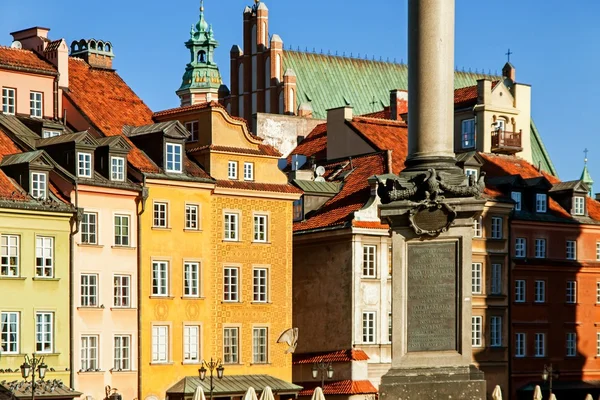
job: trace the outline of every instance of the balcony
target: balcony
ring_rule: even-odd
[[[501,130],[494,130],[491,134],[491,151],[494,153],[510,154],[514,154],[522,151],[521,139],[522,137],[522,129],[518,132],[512,132]]]

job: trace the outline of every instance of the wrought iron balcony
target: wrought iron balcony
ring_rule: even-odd
[[[492,141],[491,142],[491,150],[493,153],[514,154],[522,151],[522,129],[518,132],[512,132],[501,130],[494,130],[491,134]]]

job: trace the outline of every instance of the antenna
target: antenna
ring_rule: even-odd
[[[325,182],[325,180],[323,177],[326,171],[324,167],[322,166],[318,166],[315,171],[317,176],[315,179],[315,182]]]
[[[22,49],[22,45],[20,41],[15,40],[15,41],[12,42],[10,47],[16,49]]]

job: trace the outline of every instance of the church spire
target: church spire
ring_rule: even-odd
[[[593,197],[593,179],[592,179],[587,167],[588,157],[587,158],[588,151],[587,147],[584,151],[584,168],[582,172],[580,180],[584,182],[588,187],[589,189],[589,193],[588,193],[590,197]]]

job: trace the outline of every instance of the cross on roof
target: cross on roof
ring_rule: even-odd
[[[586,148],[585,147],[584,153],[585,157],[584,160],[587,164],[587,161],[588,157],[587,157],[589,150]]]
[[[372,102],[370,102],[370,105],[374,106],[373,107],[373,112],[377,111],[375,109],[375,105],[379,103],[378,102],[375,97],[374,95],[373,98]]]
[[[510,57],[513,53],[512,51],[511,53],[510,47],[507,52],[507,53],[504,54],[507,55],[508,58],[508,62],[510,62]]]

